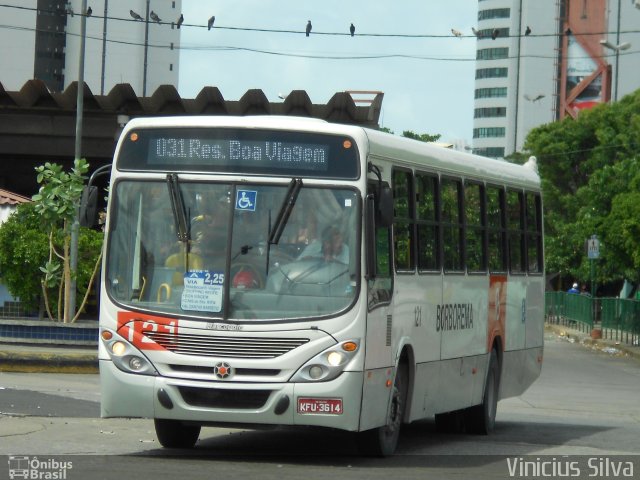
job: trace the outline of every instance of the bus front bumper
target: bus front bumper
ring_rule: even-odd
[[[320,426],[351,431],[358,431],[363,381],[363,372],[344,372],[333,381],[313,383],[238,383],[223,380],[208,382],[158,376],[149,376],[126,373],[120,370],[110,360],[100,360],[101,389],[101,417],[163,418],[205,424],[290,425]]]

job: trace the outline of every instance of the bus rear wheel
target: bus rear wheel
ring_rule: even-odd
[[[391,455],[395,452],[398,442],[400,431],[404,416],[406,405],[408,386],[408,368],[406,363],[400,363],[397,370],[393,387],[388,419],[386,425],[359,433],[357,437],[358,448],[361,454],[369,456],[375,456],[382,457]]]
[[[197,425],[186,425],[179,421],[166,419],[154,419],[155,428],[157,437],[161,445],[166,448],[185,448],[183,449],[193,448],[200,435],[201,427]]]
[[[482,403],[466,410],[465,415],[465,422],[468,432],[477,434],[486,435],[493,431],[495,426],[495,422],[499,392],[499,382],[500,378],[499,363],[497,353],[494,348],[491,353]]]

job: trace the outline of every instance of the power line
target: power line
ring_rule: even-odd
[[[599,145],[585,149],[575,150],[563,152],[549,153],[541,153],[540,156],[541,158],[565,156],[576,154],[592,152],[598,150],[620,149],[623,148],[637,148],[640,144],[633,141],[631,141],[626,144],[610,145]]]
[[[431,61],[464,62],[474,62],[479,59],[475,57],[462,58],[442,57],[401,53],[377,54],[347,55],[326,55],[276,51],[245,47],[218,45],[197,45],[193,46],[185,45],[143,43],[107,38],[105,42],[116,44],[132,46],[183,51],[217,51],[222,52],[241,51],[283,57],[316,59],[323,60],[363,60],[388,59],[392,58]],[[80,37],[79,33],[66,31],[60,32],[53,32],[41,29],[0,24],[0,28],[6,29],[48,33],[71,36]],[[557,56],[528,54],[519,56],[523,58],[557,59]],[[86,38],[90,40],[103,41],[102,37],[87,35]],[[621,56],[640,53],[640,51],[619,52]],[[564,57],[573,59],[588,58],[593,58],[587,55],[581,56]],[[616,54],[606,54],[599,58],[607,58]],[[500,59],[514,59],[518,56],[508,56]]]
[[[198,24],[182,23],[180,28],[192,28],[251,32],[305,35],[305,30],[294,30],[244,27],[236,26],[227,26],[216,24],[210,28],[206,23]],[[491,37],[479,37],[474,34],[456,36],[450,33],[444,34],[427,34],[375,33],[358,32],[355,36],[362,37],[403,38],[414,39],[421,38],[444,39],[448,38],[453,39],[487,39]],[[90,18],[111,20],[136,23],[148,23],[160,25],[175,26],[175,22],[144,20],[140,21],[132,18],[115,17],[92,14]],[[45,12],[50,14],[67,16],[65,9],[53,10],[37,9],[37,8],[4,4],[0,4],[1,7],[37,12]],[[612,31],[577,33],[573,32],[570,34],[577,37],[586,36],[600,36],[612,34],[623,34],[640,33],[640,30],[616,30]],[[503,35],[499,38],[521,38],[526,37],[530,38],[543,37],[562,37],[566,33],[536,33],[513,35]],[[324,36],[351,36],[350,32],[323,32],[314,30],[311,35]],[[88,16],[83,13],[74,13],[78,16]]]

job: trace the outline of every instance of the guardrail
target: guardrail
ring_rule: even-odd
[[[607,338],[633,345],[640,345],[640,301],[616,298],[593,298],[589,296],[562,292],[545,292],[545,311],[547,323],[560,324],[589,333],[595,328],[601,328],[603,338]]]
[[[590,333],[594,326],[593,299],[587,295],[569,294],[562,292],[545,292],[545,303],[546,321],[549,323],[561,324],[585,332]]]
[[[603,337],[633,345],[640,345],[640,302],[633,300],[629,300],[610,298],[603,298],[601,301],[601,326],[603,333]]]

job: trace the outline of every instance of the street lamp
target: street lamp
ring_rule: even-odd
[[[615,52],[615,88],[614,101],[617,101],[618,93],[618,87],[619,65],[619,52],[629,49],[632,45],[628,42],[625,42],[615,45],[607,40],[603,39],[599,41],[602,46]]]

